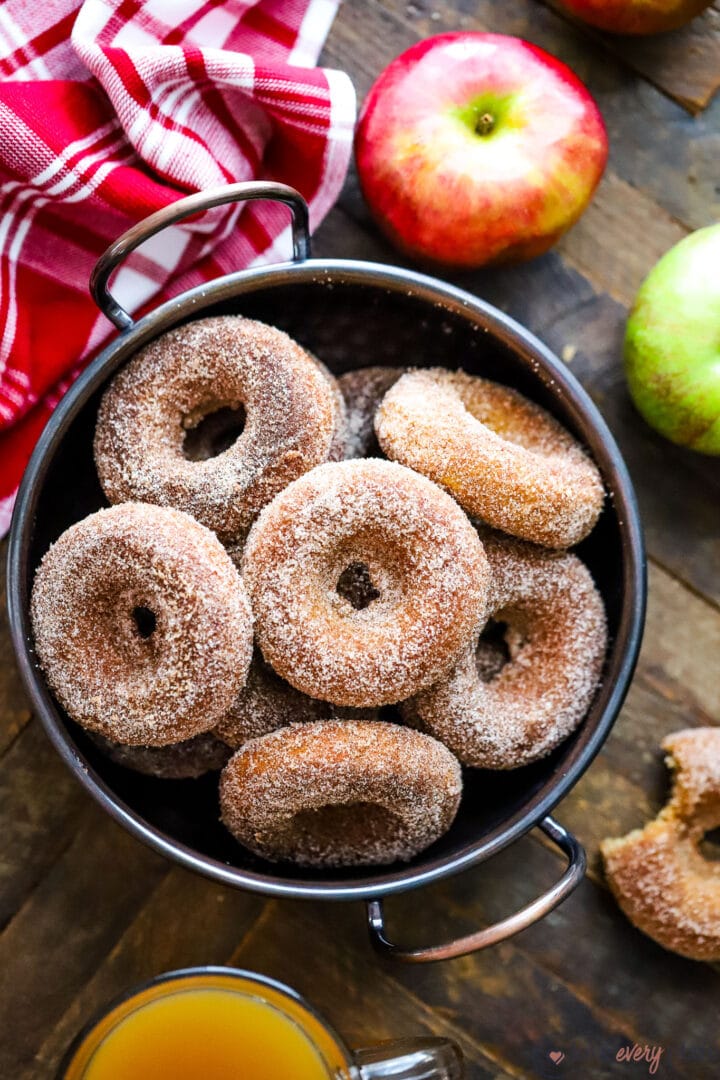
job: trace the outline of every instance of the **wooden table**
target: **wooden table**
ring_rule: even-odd
[[[597,842],[644,823],[662,803],[667,781],[658,744],[666,733],[684,726],[720,723],[720,489],[717,463],[674,448],[650,432],[627,402],[620,359],[625,310],[645,273],[668,246],[717,216],[720,199],[720,97],[711,100],[720,80],[720,10],[712,8],[689,29],[663,38],[636,42],[612,40],[582,29],[535,0],[417,0],[413,3],[345,0],[321,60],[351,73],[361,98],[389,59],[422,36],[461,27],[523,35],[568,61],[595,94],[610,129],[610,166],[591,208],[553,253],[524,266],[465,275],[457,281],[525,322],[565,359],[590,391],[620,442],[639,492],[651,560],[648,626],[637,676],[616,728],[596,762],[558,810],[559,819],[578,834],[589,852],[590,874],[571,899],[539,926],[484,954],[422,968],[381,965],[367,946],[361,906],[268,901],[220,887],[173,866],[132,839],[99,810],[67,772],[32,717],[15,673],[6,626],[0,631],[0,1002],[0,1078],[49,1078],[64,1046],[88,1015],[115,993],[157,972],[190,964],[229,963],[257,969],[291,983],[313,1000],[351,1041],[366,1042],[415,1033],[445,1034],[462,1044],[471,1078],[560,1076],[587,1078],[647,1076],[647,1063],[617,1063],[616,1052],[625,1045],[664,1047],[658,1076],[698,1080],[720,1077],[720,967],[675,958],[632,929],[619,912],[603,883]],[[558,875],[559,864],[547,848],[528,837],[509,851],[459,878],[389,902],[392,925],[409,941],[430,942],[468,931],[521,905]],[[400,261],[372,228],[352,175],[338,205],[316,235],[316,254]],[[557,1067],[547,1055],[556,1048],[566,1055]]]

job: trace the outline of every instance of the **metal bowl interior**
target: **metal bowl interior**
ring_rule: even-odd
[[[189,867],[227,883],[271,894],[332,899],[376,897],[416,886],[483,860],[537,824],[576,782],[603,743],[618,712],[632,676],[642,633],[645,597],[644,552],[635,496],[619,452],[597,409],[568,370],[536,338],[501,313],[468,294],[418,274],[359,262],[310,260],[304,263],[238,273],[192,291],[156,310],[111,344],[75,384],[48,424],[26,473],[14,518],[9,561],[9,599],[13,637],[21,670],[36,710],[58,750],[91,794],[134,835]],[[467,769],[462,807],[450,832],[411,862],[382,868],[319,873],[260,861],[235,843],[218,820],[217,776],[194,781],[153,780],[110,763],[63,712],[48,691],[34,656],[27,608],[34,572],[46,548],[72,523],[105,505],[92,458],[92,441],[99,396],[115,369],[149,340],[178,323],[207,314],[240,313],[283,327],[337,373],[369,364],[462,367],[514,387],[548,409],[587,445],[603,474],[609,498],[598,526],[577,551],[592,571],[606,605],[611,637],[603,680],[587,716],[575,734],[547,758],[523,769],[499,773]]]

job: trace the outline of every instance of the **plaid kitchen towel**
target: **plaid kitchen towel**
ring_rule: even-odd
[[[317,225],[338,195],[348,165],[355,111],[354,89],[345,74],[313,67],[340,0],[0,0],[0,535],[7,530],[15,491],[29,454],[50,413],[74,378],[113,330],[88,297],[88,276],[101,251],[131,224],[189,192],[253,178],[281,180],[299,189],[310,204],[311,228]],[[289,212],[277,204],[263,202],[209,213],[187,225],[171,227],[142,247],[118,273],[112,288],[132,312],[216,276],[253,264],[290,257]]]

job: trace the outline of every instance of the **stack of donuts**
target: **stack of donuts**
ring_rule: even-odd
[[[112,380],[99,406],[94,447],[97,472],[109,505],[70,527],[46,553],[35,575],[31,608],[36,653],[53,693],[68,715],[117,763],[165,779],[194,777],[218,769],[221,819],[239,842],[260,857],[315,867],[383,864],[411,859],[451,827],[469,769],[515,770],[548,754],[580,724],[597,690],[606,650],[607,630],[602,600],[585,565],[567,550],[589,534],[602,510],[604,492],[599,473],[583,449],[547,412],[509,388],[458,370],[363,368],[337,378],[284,332],[238,315],[195,320],[165,334],[138,353]]]

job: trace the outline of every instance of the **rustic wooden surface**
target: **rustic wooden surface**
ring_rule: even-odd
[[[421,1032],[451,1035],[463,1046],[471,1078],[568,1076],[589,1079],[647,1075],[647,1063],[616,1063],[617,1050],[635,1043],[664,1049],[657,1076],[699,1080],[720,1077],[720,968],[675,958],[633,930],[618,911],[603,882],[597,854],[599,840],[643,823],[662,803],[667,781],[658,748],[662,735],[681,726],[720,723],[720,488],[717,463],[677,450],[653,435],[631,410],[624,388],[619,354],[626,309],[642,277],[662,252],[689,231],[717,218],[720,205],[720,98],[712,98],[720,80],[720,15],[715,7],[684,32],[637,43],[588,31],[535,0],[418,0],[414,3],[346,0],[332,29],[322,61],[349,71],[362,98],[383,65],[421,36],[459,27],[522,34],[568,61],[594,92],[607,121],[611,142],[610,166],[593,205],[556,251],[526,266],[464,275],[456,280],[524,321],[568,360],[604,412],[626,455],[642,504],[651,561],[648,625],[638,672],[621,717],[597,761],[558,810],[559,819],[575,830],[588,849],[591,873],[571,899],[541,924],[488,953],[422,969],[382,965],[367,948],[361,907],[268,901],[219,887],[168,864],[130,838],[93,804],[65,770],[31,716],[13,665],[5,621],[0,629],[0,1077],[9,1080],[49,1079],[65,1044],[88,1015],[117,991],[167,968],[207,962],[244,964],[288,981],[307,994],[350,1039],[361,1042]],[[391,921],[408,940],[435,941],[503,915],[548,885],[560,866],[549,849],[528,838],[487,865],[424,892],[388,902]],[[339,204],[316,235],[316,254],[401,261],[376,234],[351,175]],[[558,1067],[547,1056],[556,1048],[566,1055]]]

